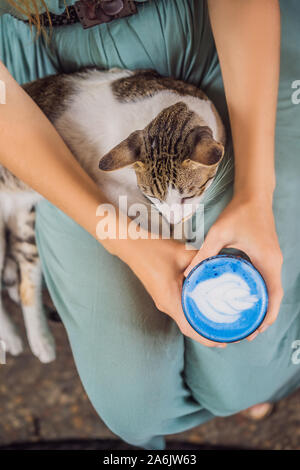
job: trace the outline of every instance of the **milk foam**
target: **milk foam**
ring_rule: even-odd
[[[239,320],[243,311],[252,308],[259,299],[256,295],[251,295],[249,285],[239,275],[230,273],[225,273],[220,276],[206,280],[197,284],[193,291],[188,294],[195,302],[199,311],[208,319],[216,323],[232,323]]]

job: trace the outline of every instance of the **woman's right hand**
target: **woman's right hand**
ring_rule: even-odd
[[[181,293],[185,270],[198,251],[186,249],[185,245],[174,240],[165,239],[151,240],[140,240],[126,240],[126,248],[118,253],[115,253],[127,264],[140,280],[153,299],[157,308],[171,317],[177,324],[180,330],[183,334],[208,347],[225,347],[225,344],[213,342],[199,335],[189,324],[183,312],[181,304]],[[119,250],[122,244],[119,240],[118,245]]]

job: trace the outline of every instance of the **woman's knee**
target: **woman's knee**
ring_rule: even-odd
[[[107,369],[111,369],[110,374],[106,369],[103,374],[100,372],[86,374],[86,371],[79,370],[86,391],[95,409],[100,417],[112,432],[131,444],[143,446],[151,437],[164,434],[164,423],[170,415],[170,409],[173,405],[172,401],[173,395],[172,390],[167,391],[170,385],[170,381],[165,382],[162,378],[158,381],[156,375],[145,369],[144,374],[139,373],[135,374],[129,373],[132,365],[128,364],[123,364],[124,374],[118,370],[114,372],[112,367],[108,364]],[[128,374],[125,373],[127,368]]]
[[[274,385],[270,371],[267,365],[269,360],[265,353],[265,364],[263,364],[263,348],[260,356],[257,351],[259,346],[248,342],[228,346],[225,350],[219,350],[215,348],[207,348],[188,340],[186,344],[185,355],[185,379],[195,400],[215,416],[227,416],[235,414],[258,403],[265,401],[270,397],[271,390]],[[262,378],[262,367],[266,372]]]
[[[99,327],[98,334],[94,333],[95,327],[83,333],[76,330],[74,325],[69,328],[69,335],[78,371],[87,393],[94,407],[101,418],[112,431],[126,441],[136,445],[140,445],[152,436],[162,434],[164,424],[174,413],[174,406],[179,406],[179,398],[183,386],[181,373],[184,367],[183,340],[174,323],[168,330],[162,329],[161,336],[158,332],[156,337],[143,331],[134,330],[123,336],[117,332],[115,337],[107,332],[104,339]]]
[[[99,406],[99,415],[111,431],[122,439],[135,445],[142,445],[151,438],[151,437],[162,433],[164,404],[155,408],[150,402],[146,403],[146,395],[144,400],[137,400],[135,394],[129,399],[123,395],[119,399],[112,407],[110,402],[106,403],[101,402]]]
[[[229,390],[227,390],[215,384],[211,389],[210,392],[193,389],[192,394],[195,400],[203,406],[215,416],[224,417],[233,415],[257,403],[257,397],[250,393],[248,389],[243,389],[237,381],[236,385]]]

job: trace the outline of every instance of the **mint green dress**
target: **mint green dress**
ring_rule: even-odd
[[[300,339],[300,249],[299,245],[300,223],[300,106],[292,96],[297,90],[291,86],[300,76],[300,1],[284,0],[282,4],[282,39],[281,68],[276,137],[276,166],[277,184],[274,200],[274,210],[279,238],[284,257],[282,278],[285,294],[279,316],[274,325],[253,341],[230,345],[224,350],[207,348],[183,336],[170,318],[158,311],[138,280],[126,265],[106,252],[101,245],[73,221],[49,203],[41,202],[38,208],[36,233],[45,279],[55,304],[66,328],[80,377],[90,399],[98,413],[111,430],[129,443],[150,449],[164,448],[164,435],[184,431],[215,416],[228,416],[259,402],[278,400],[299,387],[300,371],[296,341]],[[201,0],[152,0],[140,3],[137,15],[85,30],[78,24],[55,28],[49,45],[40,37],[34,41],[26,24],[6,14],[0,19],[0,58],[20,83],[60,71],[74,71],[83,66],[96,65],[101,67],[154,68],[162,74],[184,79],[201,87],[216,104],[228,126],[225,100],[219,64],[208,19],[206,2]],[[231,186],[220,200],[205,208],[205,228],[206,232],[231,197]],[[64,0],[47,0],[51,12],[60,13],[64,8]],[[1,13],[7,12],[5,2],[1,2]]]

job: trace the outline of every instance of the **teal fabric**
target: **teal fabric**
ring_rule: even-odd
[[[63,13],[67,7],[72,5],[78,0],[46,0],[44,3],[39,5],[39,9],[40,13],[45,13],[46,9],[45,5],[47,5],[48,10],[52,13],[59,15]],[[24,18],[26,17],[15,8],[10,5],[7,0],[1,0],[0,9],[0,15],[2,14],[9,13],[20,18]],[[22,0],[14,0],[18,3],[22,6]],[[148,0],[135,0],[136,2],[141,3]]]
[[[281,71],[276,136],[276,168],[277,184],[274,200],[274,210],[279,238],[284,257],[283,282],[285,293],[279,317],[274,325],[250,343],[246,341],[228,346],[225,350],[209,349],[181,335],[177,327],[168,317],[157,311],[151,299],[127,266],[104,250],[99,243],[65,215],[46,201],[39,204],[37,215],[37,239],[46,281],[53,299],[66,327],[81,380],[96,410],[112,431],[131,444],[153,449],[163,448],[165,434],[180,432],[200,424],[214,416],[227,416],[259,402],[278,400],[300,386],[300,365],[292,362],[293,342],[300,339],[300,250],[298,240],[300,229],[299,185],[300,105],[291,104],[292,82],[300,77],[300,38],[299,33],[300,3],[296,0],[283,0],[282,5],[282,36]],[[97,65],[103,67],[154,68],[164,75],[172,75],[198,85],[213,99],[228,126],[228,119],[220,69],[209,24],[206,2],[198,0],[153,0],[140,6],[138,15],[84,31],[79,25],[54,29],[49,47],[42,36],[34,42],[25,24],[7,15],[0,20],[0,57],[20,83],[58,71],[73,71],[84,65]],[[205,228],[206,232],[232,196],[230,186],[220,200],[205,207]]]

